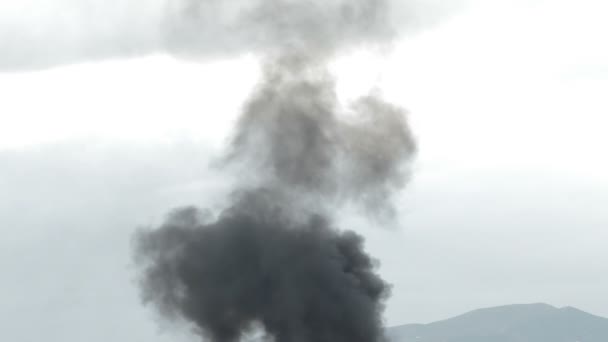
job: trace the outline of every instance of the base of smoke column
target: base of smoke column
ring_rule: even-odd
[[[321,215],[312,215],[306,220],[293,220],[289,211],[284,210],[284,204],[268,203],[267,198],[249,194],[221,213],[216,221],[206,222],[198,209],[188,208],[174,211],[160,228],[140,232],[137,236],[137,252],[142,268],[142,289],[145,300],[152,303],[160,313],[168,317],[180,317],[195,324],[199,332],[215,341],[233,341],[250,332],[254,321],[276,341],[365,342],[382,340],[381,315],[389,287],[376,273],[377,264],[364,250],[364,239],[355,233],[336,229],[329,218]]]

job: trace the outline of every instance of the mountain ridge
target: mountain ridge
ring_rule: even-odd
[[[532,304],[514,304],[473,310],[454,317],[426,324],[409,324],[391,327],[387,331],[387,336],[391,342],[539,342],[608,342],[608,318],[597,316],[569,306],[558,308],[542,302]]]

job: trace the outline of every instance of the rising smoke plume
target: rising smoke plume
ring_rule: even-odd
[[[389,287],[376,273],[376,262],[364,252],[362,236],[334,227],[332,214],[342,205],[357,205],[370,215],[392,215],[391,196],[407,182],[408,163],[415,149],[403,112],[371,93],[345,109],[336,100],[334,81],[325,64],[338,49],[375,40],[388,39],[392,33],[386,19],[388,8],[382,0],[334,1],[275,0],[246,2],[234,1],[191,0],[188,8],[192,16],[185,25],[200,25],[201,36],[207,35],[204,16],[231,14],[238,29],[258,35],[250,44],[264,46],[263,78],[243,111],[223,162],[223,167],[240,167],[242,176],[233,192],[231,204],[217,215],[193,207],[174,210],[158,229],[140,231],[136,236],[136,257],[140,264],[143,296],[167,318],[185,319],[193,324],[196,333],[217,342],[238,341],[249,329],[261,328],[269,338],[279,342],[374,342],[383,340],[381,312]]]

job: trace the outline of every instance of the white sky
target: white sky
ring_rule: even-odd
[[[370,229],[344,218],[367,235],[369,249],[382,263],[382,274],[395,285],[386,312],[387,324],[433,321],[479,307],[530,301],[572,306],[608,317],[608,160],[605,150],[608,145],[608,56],[606,6],[603,1],[582,1],[470,1],[469,6],[434,27],[405,37],[385,57],[363,52],[343,57],[332,66],[339,80],[339,94],[345,101],[377,85],[387,98],[406,107],[420,147],[413,180],[399,204],[403,225],[401,229]],[[128,340],[139,341],[171,340],[172,335],[157,336],[156,323],[138,301],[130,264],[129,239],[133,227],[158,220],[172,206],[193,203],[208,204],[229,185],[220,180],[229,178],[208,167],[209,158],[219,149],[258,75],[256,59],[250,56],[199,64],[156,53],[145,57],[82,63],[45,70],[0,73],[0,191],[0,261],[2,288],[0,292],[0,321],[9,324],[0,335],[15,341],[54,340],[75,341]]]

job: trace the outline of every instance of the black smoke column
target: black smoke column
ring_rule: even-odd
[[[152,265],[146,270],[144,291],[146,298],[156,303],[164,314],[183,316],[197,325],[197,332],[219,342],[235,341],[255,323],[261,324],[268,335],[274,337],[276,341],[301,341],[336,342],[379,341],[381,337],[381,301],[387,294],[387,286],[374,272],[374,263],[363,251],[362,238],[351,232],[342,233],[330,226],[324,217],[312,215],[303,222],[295,223],[263,194],[248,194],[246,198],[224,212],[217,221],[205,223],[196,209],[182,209],[175,212],[160,229],[140,236],[140,252]]]
[[[258,44],[264,52],[263,78],[243,112],[222,165],[227,168],[242,167],[241,178],[233,191],[231,204],[215,217],[194,207],[174,210],[159,228],[137,232],[135,242],[136,259],[140,266],[143,297],[168,318],[183,319],[193,323],[197,334],[217,342],[236,342],[252,329],[261,327],[268,338],[278,342],[375,342],[383,340],[381,313],[390,288],[375,272],[377,263],[364,252],[362,237],[351,231],[338,229],[332,224],[333,213],[344,205],[353,205],[371,217],[392,217],[394,210],[391,204],[392,195],[405,184],[409,175],[408,168],[415,146],[402,111],[372,94],[365,96],[348,108],[341,108],[336,98],[334,81],[326,67],[327,61],[337,49],[354,43],[381,40],[391,31],[386,25],[386,2],[378,0],[270,0],[256,1],[243,10],[243,20],[255,37],[265,39]],[[195,8],[222,8],[217,0],[187,1]],[[279,9],[282,15],[269,15]],[[190,26],[196,16],[189,15]],[[225,1],[233,6],[238,1]]]

